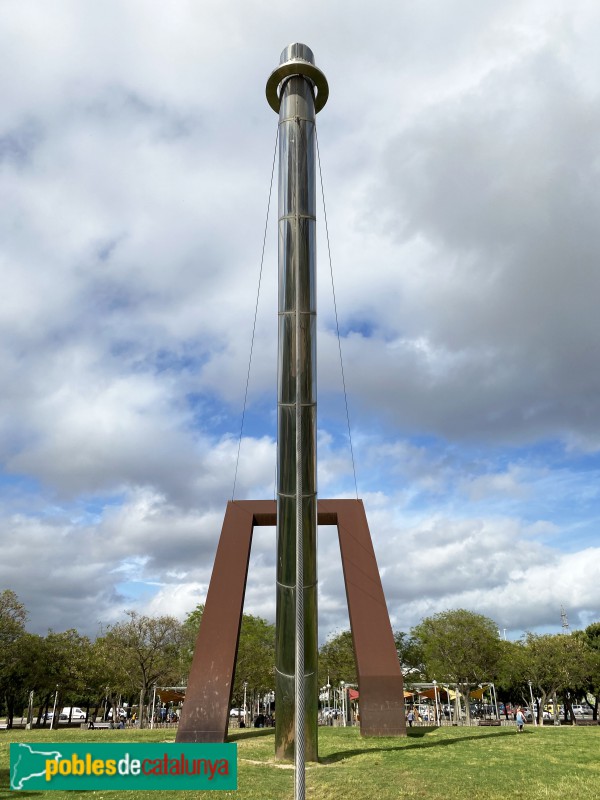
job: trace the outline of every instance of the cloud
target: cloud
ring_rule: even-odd
[[[331,84],[330,100],[318,119],[329,238],[319,209],[319,489],[321,496],[354,497],[354,470],[367,507],[394,624],[407,629],[426,613],[469,603],[512,630],[554,625],[557,604],[565,603],[575,621],[597,614],[594,573],[598,489],[598,292],[597,101],[597,10],[593,4],[456,2],[451,9],[436,0],[415,5],[318,3],[267,8],[259,3],[176,3],[150,11],[138,0],[83,5],[63,0],[48,14],[31,1],[7,2],[0,39],[3,56],[0,150],[3,303],[0,307],[0,539],[3,546],[0,585],[15,589],[31,612],[31,629],[78,627],[91,634],[129,608],[183,615],[202,599],[237,465],[236,498],[271,498],[275,479],[277,334],[275,196],[271,203],[239,465],[238,449],[277,120],[264,99],[264,84],[288,41],[306,39]],[[321,634],[348,625],[335,531],[324,530],[320,542]],[[274,531],[256,537],[248,587],[248,610],[274,619]],[[349,450],[336,329],[337,309],[355,464]],[[330,245],[337,303],[333,306],[328,259]]]

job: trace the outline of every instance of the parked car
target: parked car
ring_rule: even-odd
[[[331,707],[322,707],[319,712],[322,718],[328,719],[331,717],[337,717],[338,713],[338,710]]]
[[[77,707],[64,707],[59,716],[59,721],[68,721],[69,717],[69,714],[71,714],[71,720],[76,721],[85,720],[87,714],[81,708]]]
[[[527,721],[532,720],[532,715],[531,710],[528,708],[524,710],[524,714]],[[554,716],[551,713],[544,709],[543,714],[543,719],[550,719]]]
[[[120,720],[126,721],[127,717],[127,713],[126,709],[122,708],[118,708],[117,711],[117,715]],[[113,717],[113,709],[111,708],[108,712],[108,718],[110,721]]]
[[[591,713],[591,709],[586,708],[585,706],[579,705],[572,705],[572,709],[574,714],[577,716],[582,716],[586,714],[587,713]]]

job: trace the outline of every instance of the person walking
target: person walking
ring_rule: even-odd
[[[409,724],[409,727],[412,727],[415,717],[413,709],[410,709],[407,716],[407,720]]]
[[[519,706],[517,709],[516,715],[517,733],[523,732],[523,729],[525,721],[525,717],[522,708]]]

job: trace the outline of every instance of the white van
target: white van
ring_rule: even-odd
[[[67,707],[63,708],[59,717],[60,721],[69,721],[69,716],[71,713],[71,720],[76,721],[85,720],[86,714],[81,708],[77,707]]]

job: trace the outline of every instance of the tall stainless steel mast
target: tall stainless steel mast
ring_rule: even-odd
[[[318,699],[317,659],[317,579],[316,556],[317,513],[316,456],[316,260],[315,115],[324,106],[328,96],[328,86],[324,74],[315,66],[313,52],[305,45],[297,43],[286,47],[266,86],[268,103],[279,115],[279,304],[277,548],[276,673],[276,754],[282,758],[295,758],[297,765],[317,758],[317,721]]]

